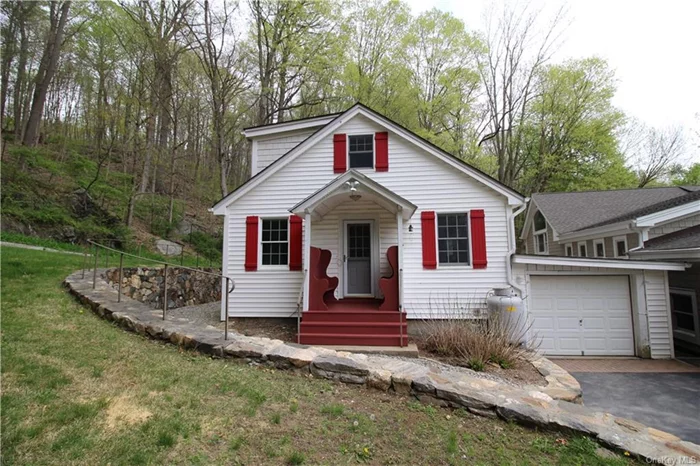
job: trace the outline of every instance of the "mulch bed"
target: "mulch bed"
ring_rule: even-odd
[[[296,339],[297,323],[296,319],[270,318],[231,318],[229,322],[229,328],[248,336],[265,337],[295,343]],[[484,373],[496,376],[517,385],[537,385],[542,386],[546,385],[546,380],[533,365],[525,360],[515,367],[506,370],[495,364],[488,363],[484,368]],[[409,336],[409,342],[417,344],[420,357],[434,360],[447,364],[467,368],[465,361],[458,358],[441,356],[430,352],[425,349],[422,340],[415,336]],[[219,325],[223,329],[223,322]]]
[[[506,369],[501,368],[498,364],[492,363],[487,363],[484,368],[483,372],[489,374],[494,375],[517,385],[532,385],[547,386],[546,378],[528,361],[522,361],[514,367]],[[411,337],[410,341],[417,344],[419,351],[419,356],[428,359],[432,359],[443,363],[466,368],[469,368],[464,360],[454,357],[448,357],[433,353],[425,349],[423,342],[419,337]]]

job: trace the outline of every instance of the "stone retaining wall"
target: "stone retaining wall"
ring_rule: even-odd
[[[462,408],[481,416],[495,417],[525,425],[589,436],[600,443],[651,463],[666,464],[695,464],[700,461],[700,445],[685,441],[673,435],[612,414],[597,411],[567,400],[581,395],[578,385],[564,370],[543,358],[534,363],[550,383],[547,387],[516,387],[462,373],[439,372],[420,364],[402,359],[337,351],[324,348],[291,344],[266,338],[249,337],[233,332],[226,337],[222,331],[210,326],[198,327],[185,318],[161,320],[160,313],[139,302],[127,298],[118,303],[116,290],[100,278],[93,288],[91,277],[81,278],[81,271],[66,277],[65,283],[71,293],[100,316],[126,329],[154,339],[159,339],[217,357],[238,358],[282,369],[298,370],[319,377],[413,396],[422,402],[440,406]]]
[[[181,307],[220,301],[221,297],[221,279],[218,277],[177,267],[168,267],[168,308],[172,309]],[[152,268],[138,267],[138,268],[122,268],[122,294],[141,302],[155,309],[161,309],[163,305],[163,268]],[[118,289],[119,269],[106,269],[104,276],[112,287]],[[207,268],[201,268],[201,271],[219,273],[219,269]]]

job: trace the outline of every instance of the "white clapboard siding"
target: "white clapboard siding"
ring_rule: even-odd
[[[508,251],[507,218],[507,201],[505,197],[444,163],[393,133],[389,133],[389,172],[362,170],[366,175],[418,206],[416,213],[404,225],[404,305],[410,318],[427,317],[431,301],[436,302],[449,295],[461,299],[475,298],[483,304],[487,291],[507,284],[505,262]],[[244,272],[245,234],[245,218],[248,214],[263,217],[288,217],[290,208],[337,177],[333,172],[333,134],[320,141],[295,160],[229,206],[226,215],[228,227],[226,272],[236,280],[236,291],[231,295],[230,312],[233,316],[287,317],[295,312],[297,297],[302,283],[303,272],[266,269],[260,265],[256,272]],[[423,270],[420,211],[427,210],[439,212],[464,212],[470,209],[484,209],[485,215],[488,268],[476,270],[465,266],[444,266],[434,270]],[[349,204],[343,204],[323,219],[312,223],[312,245],[331,249],[338,259],[338,222],[344,212],[351,213],[355,209]],[[374,207],[366,212],[379,213],[381,220],[382,242],[380,252],[383,257],[389,244],[396,244],[395,216],[379,207]],[[335,132],[350,134],[366,134],[387,130],[359,114],[347,122]],[[329,270],[329,275],[337,276],[337,261]],[[389,272],[383,264],[382,274]],[[414,231],[407,232],[410,224]]]
[[[312,129],[300,130],[292,132],[287,132],[271,137],[256,140],[256,146],[255,150],[257,160],[255,172],[252,175],[256,174],[262,170],[306,139],[318,129],[313,127]]]
[[[666,272],[662,271],[652,271],[646,270],[644,274],[649,332],[649,339],[652,359],[660,359],[671,358],[672,354],[672,347],[670,323],[669,300],[669,294],[667,285]]]

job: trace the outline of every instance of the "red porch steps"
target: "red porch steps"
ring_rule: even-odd
[[[404,346],[408,344],[406,316],[398,311],[378,311],[379,300],[350,300],[346,299],[330,304],[328,311],[307,311],[302,314],[300,333],[300,343],[311,345],[381,346]]]

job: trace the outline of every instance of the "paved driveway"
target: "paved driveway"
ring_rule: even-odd
[[[590,407],[612,413],[674,434],[685,440],[700,444],[700,369],[675,361],[619,360],[553,360],[558,364],[570,372],[581,384],[584,404]]]

